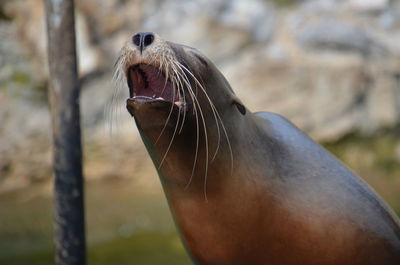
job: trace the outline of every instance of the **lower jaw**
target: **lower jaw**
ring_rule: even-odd
[[[128,97],[127,102],[137,103],[140,104],[151,103],[149,104],[155,103],[165,104],[164,103],[172,104],[172,102],[165,100],[162,98],[158,98],[143,96],[137,96],[129,98]]]
[[[179,113],[187,112],[187,104],[182,102],[177,102],[173,103],[165,100],[161,98],[154,98],[143,96],[138,96],[136,97],[128,98],[126,102],[126,106],[129,113],[133,116],[138,112],[149,112],[147,113],[158,112],[162,116],[161,112],[174,113]]]
[[[169,141],[176,130],[180,130],[184,119],[187,121],[184,124],[188,123],[189,116],[186,110],[170,102],[157,100],[153,101],[143,101],[131,98],[127,100],[127,107],[128,111],[135,120],[137,126],[142,135],[144,134],[150,141],[149,143],[154,143],[163,130],[163,136],[167,137]]]

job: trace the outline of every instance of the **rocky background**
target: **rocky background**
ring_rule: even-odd
[[[254,111],[264,110],[283,114],[318,141],[334,141],[354,132],[369,136],[382,128],[392,127],[400,122],[400,1],[370,0],[312,0],[308,1],[220,0],[183,1],[175,0],[138,0],[132,1],[114,0],[106,1],[84,0],[76,2],[79,55],[82,86],[82,111],[86,142],[110,141],[106,127],[119,126],[111,133],[111,141],[117,139],[131,141],[130,145],[140,145],[132,121],[124,110],[124,100],[128,89],[118,91],[118,101],[111,104],[115,87],[112,82],[112,68],[120,48],[133,33],[139,31],[154,31],[166,39],[196,47],[213,60],[219,67],[247,106]],[[29,180],[49,177],[50,156],[49,143],[49,121],[46,100],[47,65],[46,50],[46,32],[43,0],[14,1],[3,1],[1,7],[0,42],[0,157],[0,189],[8,189],[5,177],[11,173],[14,177],[9,186],[29,184]],[[29,174],[29,179],[21,178],[21,183],[13,183],[22,174]],[[120,146],[114,146],[116,155],[125,156],[119,152]],[[20,172],[19,164],[30,172]]]
[[[133,183],[137,186],[160,189],[156,175],[131,118],[124,108],[128,89],[117,90],[112,82],[113,65],[122,46],[136,31],[154,31],[168,40],[196,47],[214,61],[230,82],[236,92],[248,108],[254,111],[269,111],[282,114],[343,159],[381,193],[393,206],[400,206],[400,0],[205,0],[191,1],[169,0],[75,0],[76,7],[79,62],[82,90],[81,106],[85,148],[85,174],[88,182],[107,179]],[[43,192],[51,194],[51,171],[51,138],[47,100],[46,31],[43,0],[0,0],[0,194],[19,190],[24,192],[34,186],[46,185]]]
[[[335,141],[351,133],[370,135],[381,129],[395,126],[400,121],[400,1],[376,0],[317,0],[301,1],[277,0],[273,1],[259,0],[203,0],[199,1],[159,0],[136,1],[113,0],[104,1],[84,0],[76,2],[78,45],[82,86],[82,111],[86,142],[100,142],[129,140],[131,145],[141,145],[131,119],[124,110],[124,100],[128,89],[117,91],[117,101],[112,103],[115,87],[111,80],[112,68],[120,48],[133,33],[139,31],[155,31],[166,39],[196,47],[213,60],[219,67],[247,106],[254,111],[265,110],[282,114],[319,141]],[[7,175],[14,175],[11,186],[28,184],[32,179],[46,178],[49,174],[50,159],[49,138],[49,122],[46,99],[47,66],[46,49],[46,33],[43,0],[19,1],[3,1],[1,8],[0,42],[0,140],[0,189],[6,189]],[[125,156],[120,151],[120,146],[114,146],[114,155]],[[21,178],[22,183],[13,183],[23,174],[29,174],[29,179]],[[110,138],[107,130],[117,124]]]

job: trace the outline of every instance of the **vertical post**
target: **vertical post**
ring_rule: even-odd
[[[48,52],[50,76],[49,81],[49,96],[53,133],[54,152],[53,159],[55,198],[55,234],[56,254],[55,261],[56,265],[82,265],[86,264],[85,230],[83,194],[82,153],[81,140],[79,100],[79,83],[77,73],[77,60],[75,42],[74,0],[46,0],[46,14],[48,38]]]
[[[398,73],[394,73],[394,78],[396,83],[395,86],[394,92],[394,96],[396,115],[396,120],[400,125],[400,72],[396,72]]]

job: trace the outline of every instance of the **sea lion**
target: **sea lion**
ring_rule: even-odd
[[[163,40],[155,33],[143,32],[134,35],[122,49],[116,64],[116,79],[127,82],[130,93],[126,108],[134,118],[145,145],[156,167],[177,226],[186,247],[195,263],[205,265],[373,265],[400,265],[400,223],[395,214],[371,188],[322,147],[313,141],[286,119],[276,114],[264,112],[252,113],[241,102],[234,93],[228,82],[211,61],[195,49]]]

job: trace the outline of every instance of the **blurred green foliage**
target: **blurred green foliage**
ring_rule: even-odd
[[[396,126],[396,127],[388,129],[384,129],[370,136],[360,136],[356,133],[350,134],[344,137],[337,142],[325,144],[328,149],[344,161],[349,161],[355,168],[372,168],[383,173],[394,177],[400,170],[399,151],[400,153],[400,125]]]
[[[86,205],[88,244],[88,264],[104,265],[115,264],[122,265],[135,264],[158,265],[188,265],[192,264],[184,250],[178,235],[175,230],[170,213],[160,186],[145,191],[137,187],[128,179],[109,179],[86,182]],[[53,226],[51,184],[39,183],[27,189],[0,194],[0,264],[15,265],[48,265],[53,264],[54,251],[52,230]],[[400,216],[400,126],[395,128],[383,130],[374,135],[368,136],[361,136],[355,133],[347,136],[333,143],[327,143],[323,145],[331,151],[368,182],[393,208]]]
[[[27,99],[32,102],[42,104],[47,102],[47,85],[44,83],[34,79],[33,76],[25,71],[16,69],[17,70],[13,70],[10,76],[6,77],[4,81],[0,80],[0,89],[6,92],[8,96],[19,98],[23,98]]]
[[[172,232],[167,234],[152,232],[145,232],[138,234],[123,238],[117,238],[97,244],[89,245],[88,252],[88,264],[105,265],[115,264],[122,265],[140,264],[153,265],[188,265],[192,264],[182,248],[177,234]],[[54,247],[50,245],[46,248],[42,248],[35,251],[20,252],[19,255],[0,257],[0,264],[15,265],[48,265],[53,264],[54,254]]]
[[[267,1],[272,2],[276,5],[280,7],[288,7],[300,2],[302,0],[269,0]]]
[[[391,206],[400,217],[400,129],[400,125],[393,128],[383,129],[372,135],[368,136],[361,136],[356,133],[350,134],[336,142],[323,145],[334,154],[361,177],[365,179]]]
[[[115,239],[89,248],[89,264],[154,264],[164,265],[168,264],[175,265],[189,265],[191,263],[184,250],[177,234],[172,232],[167,234],[152,232],[138,234],[125,238]]]
[[[5,13],[4,10],[3,5],[4,4],[0,3],[0,21],[10,21],[12,18]]]
[[[178,235],[175,230],[170,214],[160,187],[155,187],[156,193],[144,193],[137,189],[134,185],[115,180],[91,182],[86,191],[86,216],[88,247],[88,264],[105,265],[115,264],[122,265],[142,264],[151,265],[188,265],[192,264],[185,251]],[[52,195],[45,195],[51,188],[38,185],[25,190],[0,194],[0,264],[15,265],[49,265],[54,264],[53,223],[52,209],[53,205]]]

